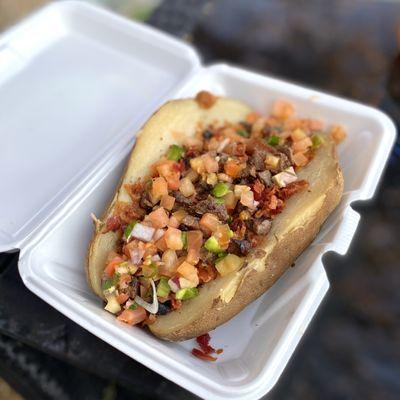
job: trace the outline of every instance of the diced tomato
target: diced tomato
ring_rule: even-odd
[[[152,183],[151,194],[153,198],[157,201],[161,199],[163,195],[168,195],[168,188],[167,181],[162,177],[157,177],[152,179]]]
[[[303,153],[299,152],[295,154],[294,154],[292,158],[295,165],[299,167],[301,166],[305,166],[307,164],[309,160]]]
[[[178,228],[180,224],[180,222],[173,214],[169,219],[168,226],[174,228]]]
[[[234,210],[238,201],[233,192],[228,192],[224,197],[224,204],[227,210],[230,211]]]
[[[178,229],[172,227],[168,227],[168,229],[166,232],[164,236],[167,247],[168,248],[174,250],[181,250],[183,247],[182,235],[182,231]]]
[[[234,159],[226,161],[226,162],[224,166],[225,173],[229,176],[233,178],[236,178],[245,167],[246,165],[243,163],[241,163],[237,160]]]
[[[164,160],[156,164],[156,169],[160,176],[164,177],[167,182],[168,188],[172,190],[179,190],[180,171],[180,167],[178,163],[174,161],[170,160]]]
[[[125,293],[120,293],[116,298],[118,303],[120,304],[124,304],[129,298],[129,295]]]
[[[163,196],[162,195],[160,205],[166,209],[170,211],[173,207],[175,202],[175,198],[174,197],[167,194]]]
[[[128,285],[132,280],[132,276],[128,274],[122,274],[119,279],[119,287],[122,289],[124,289],[128,287]]]
[[[210,234],[215,231],[220,224],[220,222],[217,216],[213,214],[209,213],[205,213],[202,217],[199,222],[200,226],[209,234]]]
[[[305,137],[305,138],[300,140],[293,143],[292,148],[294,153],[300,152],[304,152],[305,151],[312,146],[312,141],[309,137]]]
[[[201,231],[197,230],[192,230],[194,231],[189,231],[187,234],[187,240],[188,244],[187,249],[188,250],[187,261],[191,264],[195,265],[197,264],[199,260],[200,250],[202,246],[203,242],[203,234]]]
[[[115,271],[115,268],[124,260],[120,257],[116,257],[110,261],[107,265],[104,271],[105,273],[109,278],[112,277]]]
[[[219,225],[213,235],[215,236],[218,241],[219,245],[221,249],[227,249],[232,235],[228,224],[223,224],[225,225]]]
[[[163,207],[159,207],[148,215],[148,219],[149,219],[153,227],[158,229],[166,227],[169,221],[169,217],[165,211]]]
[[[252,208],[254,207],[254,193],[250,190],[245,192],[244,192],[241,194],[240,201],[241,204],[247,207]]]
[[[198,358],[199,358],[205,361],[212,361],[212,362],[217,360],[217,358],[205,353],[198,349],[194,348],[193,350],[192,348],[192,354]]]
[[[120,321],[132,326],[137,324],[143,321],[147,318],[147,314],[145,309],[142,307],[138,307],[137,309],[133,310],[127,309],[122,311],[122,313],[116,318]]]
[[[347,135],[343,127],[339,126],[340,125],[336,125],[332,127],[330,133],[331,138],[335,141],[336,144],[338,144],[343,141],[346,137]]]
[[[178,264],[178,258],[175,251],[170,249],[168,249],[163,252],[162,259],[163,264],[159,266],[159,274],[171,277],[176,273],[176,269]]]
[[[161,251],[163,251],[167,250],[167,245],[165,239],[165,233],[160,239],[155,242],[156,247]]]
[[[185,261],[183,263],[178,266],[177,271],[181,276],[191,282],[195,288],[199,283],[199,280],[198,275],[197,268],[195,267],[191,264]]]
[[[278,102],[277,100],[273,106],[272,113],[273,116],[278,118],[281,119],[287,119],[293,116],[295,111],[294,106],[290,103],[286,101],[279,100]]]
[[[120,228],[121,228],[121,221],[119,217],[117,216],[110,216],[106,221],[105,230],[104,228],[104,233],[111,231],[115,232],[116,231]]]
[[[246,122],[250,124],[253,124],[257,119],[261,117],[261,114],[257,112],[250,112],[246,117]]]

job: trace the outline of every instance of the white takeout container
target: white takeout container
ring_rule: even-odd
[[[351,207],[351,202],[372,198],[395,138],[395,128],[389,118],[379,111],[356,103],[227,65],[202,66],[198,54],[188,45],[146,26],[126,20],[101,9],[78,2],[61,2],[50,5],[0,37],[0,180],[2,189],[0,199],[0,251],[21,249],[19,271],[26,286],[45,301],[92,333],[131,357],[193,393],[208,399],[256,399],[268,392],[275,384],[329,287],[321,257],[328,251],[346,254],[360,217]],[[207,89],[219,95],[226,95],[243,100],[261,112],[268,110],[274,100],[283,98],[294,102],[299,115],[324,119],[328,124],[340,122],[348,129],[348,138],[338,149],[345,180],[344,196],[339,206],[330,217],[313,243],[301,256],[296,263],[269,291],[234,318],[212,333],[212,344],[225,350],[215,363],[204,362],[189,354],[194,342],[168,343],[157,339],[142,329],[124,326],[102,308],[101,301],[92,294],[87,285],[83,266],[87,247],[92,234],[91,211],[100,216],[115,189],[134,140],[134,134],[145,120],[167,99],[193,96],[199,89]]]

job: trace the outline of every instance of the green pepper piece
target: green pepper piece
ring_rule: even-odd
[[[225,203],[225,202],[224,198],[214,198],[215,203],[219,205],[221,205]]]
[[[183,249],[187,249],[188,241],[188,237],[187,232],[183,231],[181,234],[181,238],[183,245]]]
[[[312,136],[312,149],[317,149],[322,143],[322,139],[320,135],[316,134]]]
[[[267,140],[267,143],[272,146],[274,146],[279,145],[280,139],[279,137],[275,135],[271,135]]]
[[[197,288],[183,288],[179,290],[178,290],[175,295],[176,299],[181,300],[188,300],[198,296],[199,292]]]
[[[167,155],[167,157],[169,160],[178,161],[181,159],[184,153],[184,148],[175,144],[171,146]]]
[[[215,197],[220,198],[226,195],[229,191],[229,187],[226,183],[220,182],[216,184],[212,190],[212,193]]]
[[[112,287],[117,285],[119,278],[119,274],[117,273],[115,273],[112,277],[104,281],[104,282],[102,287],[103,291],[109,290]]]
[[[134,227],[138,222],[138,221],[134,220],[136,221],[131,222],[125,229],[124,233],[124,237],[127,241],[128,240],[131,234]]]
[[[248,138],[250,136],[249,132],[248,132],[244,130],[240,130],[236,132],[238,133],[237,134],[243,137]]]
[[[171,289],[168,283],[168,279],[164,277],[161,277],[159,282],[157,286],[157,296],[160,297],[167,297],[171,290]]]
[[[129,306],[129,310],[136,310],[138,307],[139,306],[135,303],[134,303]]]
[[[219,257],[215,260],[215,264],[216,263],[220,261],[228,255],[228,253],[226,252],[220,252],[220,254],[219,252],[217,256]]]
[[[156,264],[153,262],[149,265],[143,265],[142,268],[142,272],[144,277],[147,278],[152,278],[156,276],[158,272],[158,268]]]
[[[219,253],[224,251],[219,247],[219,245],[218,240],[214,237],[216,236],[211,236],[205,241],[204,245],[205,249],[213,253]]]

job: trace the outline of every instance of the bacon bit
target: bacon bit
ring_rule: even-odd
[[[209,334],[207,333],[197,337],[196,340],[202,351],[207,354],[214,353],[215,351],[213,347],[209,344],[211,338]]]
[[[347,135],[343,127],[339,126],[340,125],[336,125],[332,127],[330,131],[330,137],[334,140],[336,144],[338,144],[343,141],[346,137]]]
[[[192,354],[197,357],[203,360],[208,361],[215,361],[218,359],[215,357],[209,355],[212,353],[220,354],[224,351],[221,349],[215,350],[209,343],[211,338],[209,334],[207,333],[205,334],[200,336],[196,338],[196,340],[201,349],[202,350],[196,349],[197,348],[192,349]]]
[[[156,315],[152,314],[148,314],[150,315],[143,321],[142,326],[146,326],[151,325],[155,323],[157,318]]]
[[[128,224],[133,220],[137,219],[141,219],[144,216],[145,212],[139,205],[138,203],[134,203],[130,204],[131,203],[123,202],[120,201],[116,203],[115,208],[114,214],[119,217],[122,223],[127,225]]]
[[[213,280],[217,277],[217,272],[216,268],[212,265],[206,265],[199,268],[198,269],[198,275],[200,284],[209,282]]]
[[[254,193],[254,199],[257,201],[261,200],[262,196],[261,195],[265,188],[265,185],[261,183],[261,181],[257,179],[253,184],[252,187],[252,189]]]
[[[244,238],[247,228],[245,222],[239,218],[237,218],[232,222],[231,226],[234,231],[235,238],[241,240]]]
[[[301,190],[307,189],[309,187],[309,183],[307,181],[303,180],[298,180],[300,181],[296,181],[289,184],[285,187],[280,189],[278,195],[282,200],[286,200],[287,199],[296,193]]]
[[[171,306],[173,310],[176,310],[180,309],[182,305],[182,301],[174,298],[171,298]]]
[[[216,101],[217,97],[207,91],[201,91],[196,95],[195,99],[201,108],[203,108],[207,109],[212,107]]]
[[[124,184],[124,187],[132,199],[133,203],[134,202],[141,198],[140,197],[143,190],[143,185],[140,179],[139,177],[138,181],[132,184]]]
[[[106,222],[105,227],[103,230],[103,233],[108,233],[106,232],[112,231],[114,232],[121,228],[121,219],[117,216],[112,216],[108,218]]]
[[[194,356],[205,361],[209,361],[213,362],[217,360],[217,358],[204,353],[200,350],[195,348],[193,348],[191,352]]]

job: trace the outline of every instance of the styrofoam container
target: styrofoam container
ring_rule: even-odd
[[[321,256],[328,251],[346,254],[360,218],[351,207],[351,202],[372,198],[395,138],[395,129],[390,119],[378,110],[326,94],[226,65],[202,66],[196,52],[188,45],[143,25],[131,22],[92,6],[77,2],[62,2],[50,5],[0,37],[0,181],[3,185],[0,200],[0,251],[21,248],[19,271],[26,286],[62,313],[124,353],[199,396],[210,399],[256,399],[268,392],[275,384],[329,287]],[[323,119],[328,123],[341,123],[347,127],[348,138],[338,149],[345,180],[344,196],[339,206],[329,218],[313,243],[301,256],[296,263],[270,290],[229,322],[212,332],[212,344],[225,350],[215,363],[203,362],[189,354],[194,342],[168,343],[157,339],[142,329],[124,326],[102,308],[101,303],[90,291],[85,280],[84,265],[87,246],[92,235],[91,212],[100,215],[115,190],[134,139],[134,133],[159,105],[171,98],[193,96],[200,88],[243,100],[262,113],[268,110],[275,99],[282,98],[292,101],[300,115]]]

